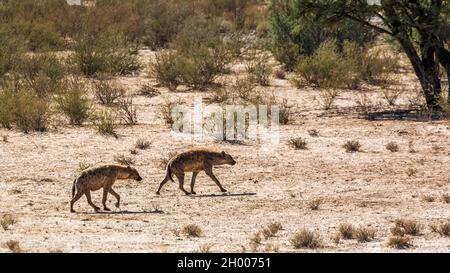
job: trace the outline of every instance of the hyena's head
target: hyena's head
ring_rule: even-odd
[[[222,164],[236,165],[236,161],[232,158],[232,156],[223,151],[222,152],[221,154],[222,158]]]
[[[137,181],[142,181],[142,177],[141,177],[136,169],[129,166],[127,167],[128,173],[128,179],[133,179]]]

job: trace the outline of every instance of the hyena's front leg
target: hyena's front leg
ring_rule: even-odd
[[[191,181],[191,186],[190,184],[191,190],[191,194],[196,194],[196,192],[194,190],[196,176],[198,175],[198,172],[193,172],[192,178]]]
[[[205,173],[216,183],[219,188],[220,188],[221,192],[227,192],[227,190],[223,188],[221,184],[214,174],[213,173],[212,168],[211,166],[207,166],[206,168],[205,166]]]
[[[115,204],[116,208],[119,208],[120,206],[120,195],[115,192],[111,187],[109,190],[109,194],[110,193],[117,199],[117,203]]]

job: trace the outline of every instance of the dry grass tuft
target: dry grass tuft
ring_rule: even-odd
[[[0,220],[0,224],[5,231],[10,229],[11,226],[17,223],[17,220],[15,216],[11,214],[6,214],[2,216]]]
[[[297,249],[302,248],[312,248],[310,249],[318,248],[322,246],[322,241],[320,237],[317,233],[310,231],[306,229],[303,229],[297,233],[289,240],[293,247]]]
[[[389,151],[395,153],[393,152],[397,152],[399,151],[399,147],[397,143],[393,142],[389,142],[386,146],[386,149],[389,150]]]
[[[182,228],[181,232],[188,237],[200,237],[203,233],[202,229],[197,225],[195,224],[188,224]]]
[[[289,141],[289,145],[295,149],[298,150],[303,150],[307,149],[307,144],[306,140],[300,137],[296,137],[298,138],[291,138]]]
[[[401,219],[399,219],[395,221],[395,227],[391,229],[391,233],[394,235],[399,236],[410,235],[417,236],[421,234],[422,227],[423,226],[418,223],[414,221],[405,220]]]
[[[343,239],[353,239],[353,236],[355,229],[351,224],[342,224],[338,227],[339,233]]]
[[[406,249],[411,247],[413,245],[409,242],[411,241],[410,238],[399,236],[392,236],[389,238],[388,245],[389,247],[399,249]]]
[[[441,199],[442,199],[443,202],[447,204],[450,204],[450,195],[448,194],[443,194]]]
[[[321,199],[314,199],[309,202],[308,207],[312,210],[318,210],[320,206],[323,202]]]
[[[21,247],[19,242],[14,240],[10,240],[6,242],[5,245],[12,253],[21,253],[22,251]]]
[[[122,165],[127,166],[134,165],[135,163],[134,159],[130,157],[128,157],[124,155],[121,155],[114,157],[114,160],[118,163]]]
[[[359,152],[361,149],[361,145],[358,141],[354,141],[355,140],[351,141],[347,141],[343,146],[343,148],[347,151],[345,152],[352,153]]]
[[[363,243],[372,241],[375,237],[375,230],[361,227],[353,231],[353,236],[359,243]]]
[[[151,142],[145,139],[141,138],[136,141],[135,148],[142,150],[145,150],[149,148],[151,144]]]

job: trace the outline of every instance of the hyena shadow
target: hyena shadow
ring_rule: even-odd
[[[79,214],[96,215],[119,215],[123,214],[121,215],[131,214],[129,215],[136,214],[164,214],[165,212],[161,210],[157,209],[159,210],[151,210],[133,211],[126,210],[114,211],[107,211],[89,212],[81,213]]]
[[[213,194],[205,194],[191,195],[188,197],[197,198],[205,198],[222,197],[232,197],[249,196],[253,196],[257,194],[253,192],[245,192],[243,193],[231,193]]]

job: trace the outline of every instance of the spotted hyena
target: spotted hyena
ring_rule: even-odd
[[[213,173],[213,165],[225,165],[223,164],[235,165],[236,163],[232,156],[224,152],[217,152],[206,150],[189,150],[191,151],[184,152],[170,159],[167,168],[166,176],[160,185],[156,193],[159,195],[161,189],[169,180],[174,181],[172,175],[176,176],[179,182],[179,188],[187,195],[192,194],[196,194],[194,190],[195,180],[198,173],[203,171],[215,182],[222,192],[226,192],[218,180]],[[184,180],[186,172],[193,172],[190,188],[192,192],[188,193],[184,188]]]
[[[101,209],[92,202],[90,192],[99,190],[103,188],[103,196],[102,203],[105,211],[110,211],[110,209],[106,207],[107,196],[110,192],[117,200],[116,207],[119,208],[120,204],[120,196],[111,188],[117,179],[121,180],[130,179],[141,181],[142,179],[137,170],[129,166],[107,165],[88,169],[82,172],[80,176],[74,180],[72,188],[72,199],[70,203],[70,211],[74,213],[73,204],[77,201],[85,194],[89,205],[94,208],[95,212]]]

